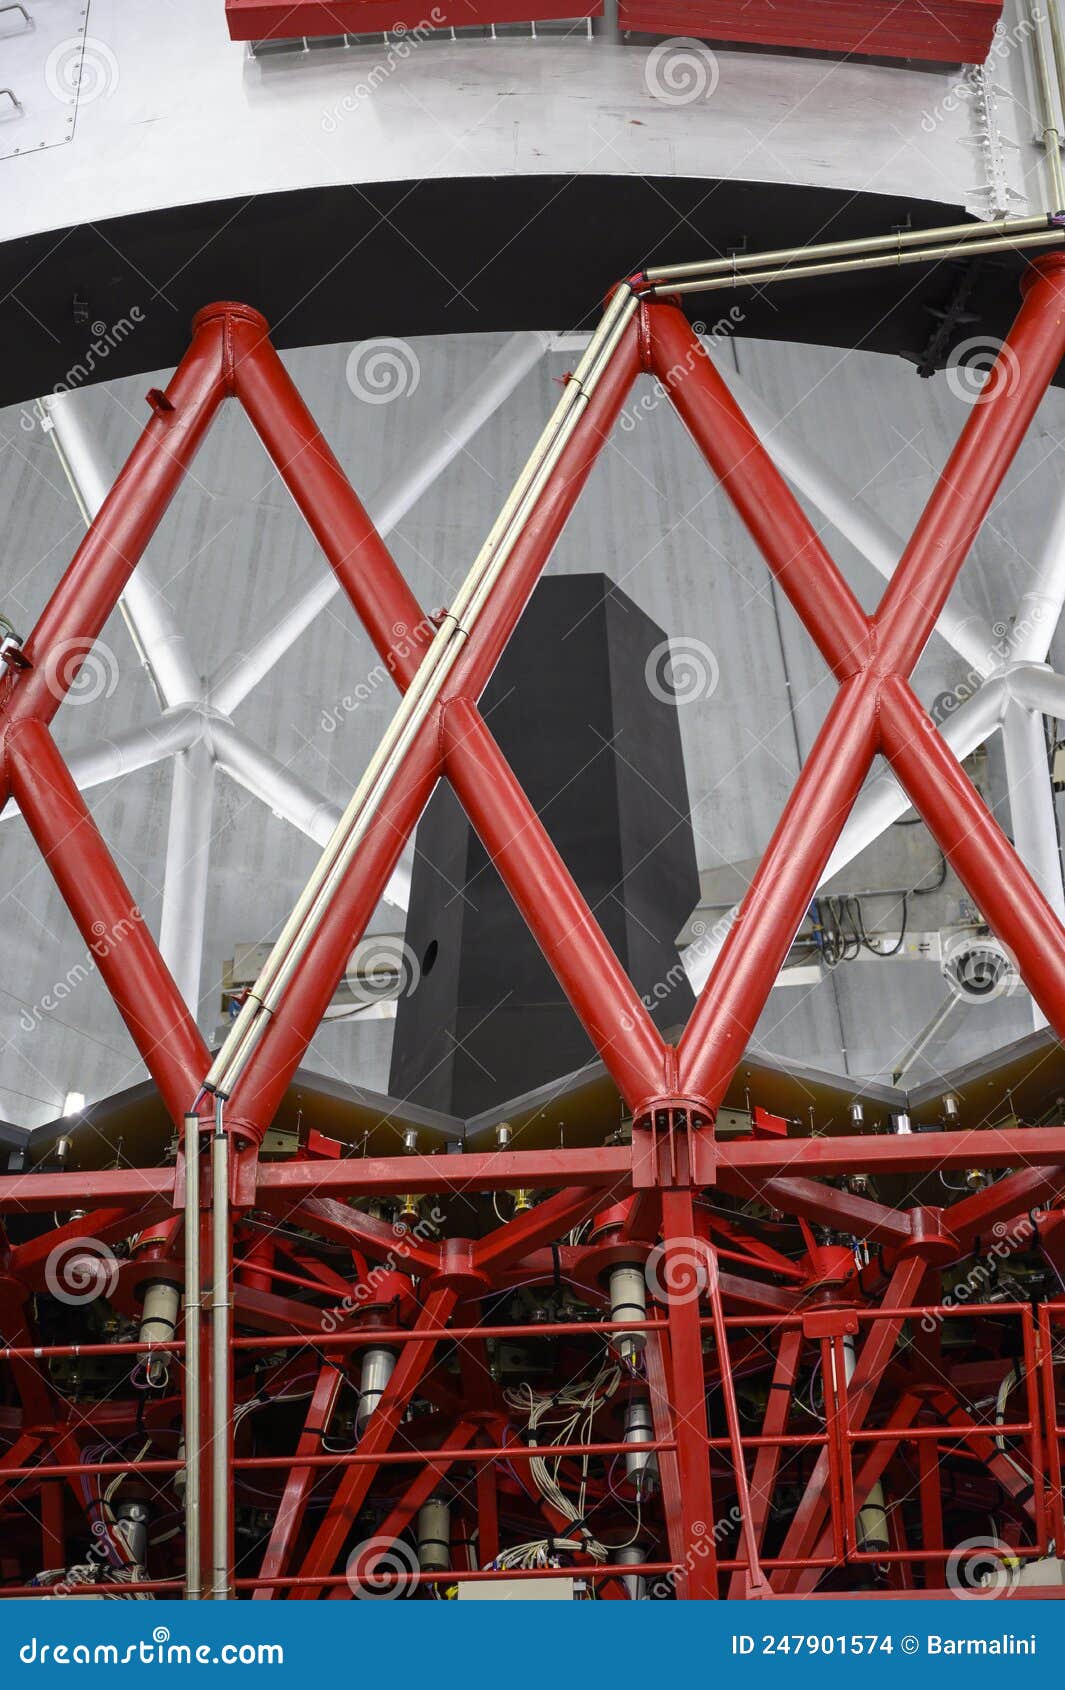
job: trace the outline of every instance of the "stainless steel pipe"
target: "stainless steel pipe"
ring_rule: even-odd
[[[200,1218],[200,1123],[198,1114],[190,1113],[184,1117],[185,1193],[184,1237],[185,1264],[184,1285],[184,1393],[183,1416],[185,1479],[184,1511],[186,1543],[185,1600],[200,1600],[202,1591],[201,1554],[201,1376],[200,1353],[201,1331]]]
[[[212,1285],[211,1300],[212,1322],[211,1412],[212,1516],[212,1562],[211,1599],[224,1600],[230,1597],[229,1536],[230,1480],[229,1449],[231,1435],[230,1268],[229,1143],[224,1124],[222,1099],[215,1101],[215,1129],[212,1139]]]
[[[881,255],[859,256],[835,262],[792,264],[776,269],[743,271],[738,273],[712,274],[693,279],[657,282],[651,290],[651,297],[733,290],[739,287],[761,285],[816,276],[825,276],[861,270],[888,269],[914,264],[962,257],[973,258],[987,251],[1018,250],[1065,245],[1065,228],[1046,229],[1046,218],[1041,218],[1041,232],[1021,234],[1007,239],[1002,236],[960,244],[889,252]]]
[[[923,230],[901,231],[886,235],[772,250],[647,269],[643,275],[652,283],[689,277],[718,274],[733,275],[771,265],[855,257],[880,253],[897,253],[946,242],[980,241],[991,238],[1003,239],[1047,229],[1048,214],[1036,214],[1027,217],[942,226]]]

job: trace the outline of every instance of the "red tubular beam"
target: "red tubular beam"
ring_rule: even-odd
[[[640,370],[637,317],[623,335],[555,469],[514,546],[498,584],[477,621],[475,635],[459,658],[445,689],[445,698],[464,696],[476,700],[487,683],[575,505]]]
[[[691,1599],[714,1599],[718,1596],[716,1541],[713,1534],[714,1519],[702,1350],[702,1329],[697,1298],[671,1298],[668,1307],[669,1340],[667,1349],[668,1410],[673,1422],[676,1468],[680,1494],[680,1523],[683,1529],[682,1585]],[[662,1191],[663,1277],[665,1284],[682,1283],[696,1232],[691,1188],[675,1188]],[[653,1403],[656,1438],[658,1434],[660,1405]],[[669,1537],[671,1552],[676,1553],[676,1533],[671,1526]],[[675,1258],[682,1264],[678,1275],[672,1265]]]
[[[387,1194],[408,1189],[415,1169],[418,1190],[427,1194],[452,1191],[458,1186],[474,1190],[499,1191],[519,1187],[538,1188],[581,1185],[607,1187],[631,1183],[631,1149],[611,1146],[569,1150],[552,1148],[530,1151],[495,1151],[459,1156],[376,1158],[347,1158],[335,1161],[273,1162],[262,1164],[257,1168],[257,1186],[260,1193],[360,1195]],[[8,1182],[0,1179],[0,1196]]]
[[[95,638],[99,634],[188,469],[228,389],[225,348],[228,323],[258,315],[239,305],[217,304],[196,315],[192,342],[166,389],[166,408],[157,407],[26,643],[24,653],[32,667],[13,678],[9,670],[0,683],[0,711],[11,722],[33,716],[46,723],[53,718]]]
[[[235,392],[372,641],[402,689],[406,689],[435,630],[423,614],[392,557],[294,385],[269,339],[266,322],[244,319],[236,323],[233,339],[233,383]]]
[[[898,778],[995,934],[1013,950],[1021,974],[1060,1039],[1065,1037],[1065,929],[906,683],[894,676],[881,689],[880,714],[883,748]]]
[[[581,1187],[559,1191],[544,1202],[489,1233],[474,1245],[472,1257],[475,1272],[496,1275],[541,1245],[563,1236],[603,1204],[601,1193]]]
[[[1061,1167],[1026,1167],[953,1204],[947,1213],[951,1230],[962,1245],[968,1245],[999,1223],[1012,1222],[1019,1226],[1027,1222],[1032,1210],[1059,1205],[1065,1192],[1065,1172]],[[1033,1149],[1027,1153],[1042,1155],[1042,1129],[1037,1129],[1033,1136]],[[1007,1224],[1002,1237],[1013,1229]],[[984,1166],[982,1152],[978,1164]]]
[[[848,1388],[837,1380],[837,1387],[846,1402],[846,1425],[851,1432],[860,1429],[874,1397],[877,1386],[894,1350],[905,1317],[901,1311],[910,1305],[926,1272],[925,1264],[918,1258],[899,1263],[881,1305],[881,1318],[875,1320],[858,1353],[854,1375]],[[829,1506],[825,1488],[828,1478],[829,1462],[827,1453],[821,1452],[781,1549],[781,1557],[799,1559],[816,1553],[815,1549]],[[773,1585],[777,1591],[793,1590],[799,1579],[794,1573],[785,1572]]]
[[[877,748],[876,687],[863,675],[843,684],[814,745],[678,1047],[679,1092],[700,1099],[713,1111],[721,1102],[802,921]]]
[[[662,1038],[477,708],[465,699],[456,699],[443,712],[442,731],[446,774],[520,912],[630,1108],[634,1110],[666,1088],[666,1048]]]
[[[457,1293],[450,1289],[432,1291],[418,1319],[416,1334],[430,1339],[416,1344],[408,1340],[397,1360],[393,1374],[363,1432],[358,1452],[365,1460],[348,1468],[338,1486],[327,1517],[322,1521],[308,1551],[301,1571],[304,1577],[330,1573],[370,1489],[378,1460],[388,1449],[407,1404],[432,1359],[434,1343],[446,1335],[445,1326],[457,1300]]]
[[[908,1214],[806,1178],[759,1178],[722,1167],[718,1171],[721,1187],[745,1199],[755,1198],[793,1215],[850,1232],[874,1242],[899,1245],[912,1237]],[[791,1158],[791,1166],[805,1167],[805,1158],[801,1151]]]
[[[389,792],[267,1030],[236,1085],[227,1113],[231,1125],[259,1139],[273,1116],[326,1009],[349,958],[376,907],[401,851],[428,801],[438,774],[438,715],[432,715],[404,758]],[[444,696],[477,695],[487,682],[587,478],[638,368],[635,323],[618,349],[524,529],[477,623],[475,634],[457,661]]]
[[[834,674],[841,681],[865,665],[871,652],[871,623],[678,306],[650,302],[644,308],[652,372],[657,376]]]
[[[910,673],[930,636],[968,552],[1052,378],[1065,355],[1065,256],[1056,254],[1035,260],[1025,275],[1023,303],[997,359],[980,404],[973,407],[921,519],[894,572],[877,614],[877,642],[882,669]]]
[[[207,1048],[133,899],[123,881],[47,728],[38,721],[21,721],[8,729],[4,742],[11,786],[30,830],[133,1039],[176,1124],[191,1106],[211,1062]]]
[[[295,1459],[286,1482],[284,1494],[276,1514],[260,1570],[264,1578],[274,1578],[283,1571],[301,1526],[314,1481],[314,1471]],[[327,1364],[320,1369],[307,1412],[305,1425],[298,1442],[296,1457],[317,1454],[321,1449],[323,1435],[327,1427],[345,1376],[337,1367]],[[255,1599],[271,1599],[274,1591],[269,1587],[256,1589]]]
[[[258,1141],[270,1124],[340,981],[354,948],[377,907],[409,835],[416,824],[438,778],[438,751],[433,739],[423,734],[411,747],[344,880],[325,913],[317,934],[300,962],[265,1033],[236,1084],[225,1114],[230,1128],[241,1128]],[[312,1173],[321,1173],[321,1164],[312,1164]]]
[[[792,1396],[802,1351],[802,1331],[792,1328],[781,1335],[763,1421],[762,1438],[771,1440],[782,1435],[791,1411]],[[751,1526],[757,1548],[761,1551],[783,1446],[769,1441],[758,1449],[750,1482]],[[740,1599],[744,1593],[744,1575],[738,1571],[733,1574],[729,1587],[729,1599]]]
[[[85,1172],[34,1172],[30,1179],[24,1174],[0,1176],[0,1212],[44,1212],[82,1207],[86,1199],[86,1180],[92,1178],[92,1200],[112,1201],[132,1209],[155,1197],[171,1208],[175,1207],[176,1185],[175,1168],[157,1169],[118,1168],[93,1170],[91,1175]]]

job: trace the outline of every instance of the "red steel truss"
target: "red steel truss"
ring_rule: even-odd
[[[323,915],[230,1088],[205,1089],[211,1057],[52,738],[49,725],[226,398],[241,402],[401,692],[421,682],[432,630],[272,348],[263,318],[243,305],[217,303],[197,315],[191,345],[24,648],[11,652],[0,690],[0,795],[16,799],[176,1126],[221,1131],[232,1152],[221,1188],[198,1177],[188,1253],[181,1223],[190,1197],[184,1150],[166,1167],[0,1177],[0,1214],[56,1217],[54,1228],[0,1240],[0,1310],[7,1383],[1,1413],[0,1506],[17,1524],[0,1594],[39,1594],[34,1571],[75,1568],[66,1588],[90,1587],[79,1546],[89,1525],[118,1552],[111,1484],[139,1483],[179,1521],[145,1565],[124,1557],[125,1590],[198,1597],[205,1580],[185,1573],[181,1478],[200,1451],[197,1518],[214,1595],[348,1597],[376,1575],[358,1545],[397,1545],[427,1501],[447,1495],[451,1526],[445,1565],[399,1568],[406,1594],[501,1576],[499,1558],[519,1530],[605,1599],[643,1587],[676,1598],[942,1589],[957,1571],[959,1519],[999,1511],[1007,1576],[1062,1544],[1060,1328],[1065,1302],[953,1300],[943,1278],[995,1239],[1041,1248],[1060,1274],[1065,1126],[909,1135],[718,1140],[714,1119],[873,759],[884,756],[1060,1037],[1065,1035],[1065,931],[912,692],[909,678],[1065,348],[1065,257],[1032,264],[1016,319],[981,404],[974,407],[874,616],[865,613],[675,304],[631,280],[613,294],[602,358],[581,371],[553,465],[522,496],[512,544],[437,695],[405,746]],[[477,709],[484,688],[633,384],[647,373],[672,401],[839,683],[838,693],[684,1034],[673,1047],[658,1032]],[[262,1139],[438,779],[449,780],[604,1062],[632,1119],[631,1144],[441,1156],[262,1159]],[[56,1384],[56,1367],[125,1367],[146,1340],[48,1342],[39,1311],[58,1254],[88,1239],[112,1304],[133,1311],[146,1283],[185,1279],[190,1253],[200,1263],[222,1348],[207,1346],[193,1301],[162,1353],[184,1361],[178,1395],[168,1384],[81,1398]],[[584,1498],[576,1522],[529,1480],[543,1449],[527,1439],[491,1368],[491,1345],[529,1338],[528,1322],[491,1318],[515,1287],[572,1293],[580,1313],[534,1325],[557,1349],[558,1387],[616,1355],[619,1380],[551,1454],[559,1487]],[[513,1217],[466,1237],[450,1219],[434,1231],[389,1224],[375,1207],[415,1188],[421,1199],[516,1193]],[[895,1207],[854,1190],[855,1172],[877,1181],[974,1167],[987,1179],[952,1206]],[[394,1363],[356,1442],[340,1450],[330,1429],[363,1351],[386,1350]],[[652,1417],[639,1448],[657,1463],[655,1495],[629,1482],[624,1406],[645,1397]],[[610,1272],[620,1265],[644,1268],[647,1310],[611,1321]],[[951,1331],[976,1332],[963,1389],[948,1358]],[[637,1547],[622,1575],[590,1549],[601,1518],[606,1548]],[[261,1408],[280,1416],[264,1451],[248,1431]],[[970,1400],[991,1391],[997,1414],[974,1418]],[[798,1229],[799,1253],[776,1247],[787,1225]],[[222,1384],[235,1410],[218,1424]],[[542,1563],[512,1576],[551,1576]]]

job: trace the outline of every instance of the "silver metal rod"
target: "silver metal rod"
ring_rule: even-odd
[[[1065,210],[1065,183],[1063,179],[1061,159],[1061,133],[1055,107],[1053,91],[1041,28],[1042,14],[1038,0],[1029,0],[1029,12],[1042,131],[1041,138],[1047,166],[1047,178],[1051,212]]]
[[[994,237],[1007,237],[1047,228],[1046,213],[1020,218],[950,225],[915,231],[901,231],[887,235],[757,252],[647,269],[644,274],[648,281],[655,282],[701,275],[724,274],[730,275],[771,265],[786,264],[792,261],[813,261],[888,252],[894,253],[948,241],[978,241]]]
[[[184,1390],[183,1423],[185,1470],[184,1512],[186,1544],[185,1600],[199,1600],[202,1592],[201,1552],[201,1364],[200,1183],[200,1119],[194,1112],[184,1116],[185,1183],[186,1187],[184,1226],[185,1275],[184,1286]]]
[[[933,247],[912,251],[892,252],[882,256],[859,257],[831,263],[795,264],[773,270],[750,271],[705,279],[658,283],[651,290],[652,297],[732,290],[742,286],[766,285],[783,281],[873,269],[885,269],[960,257],[972,258],[986,251],[1018,250],[1065,245],[1065,229],[1059,228],[1047,231],[1041,233],[1025,234],[1007,239],[1001,237],[959,245]]]
[[[229,1456],[231,1429],[229,1142],[224,1125],[222,1099],[215,1100],[215,1129],[212,1139],[212,1285],[211,1452],[212,1474],[212,1564],[211,1593],[213,1601],[230,1598],[229,1535],[230,1479]]]
[[[267,960],[206,1080],[207,1088],[229,1096],[311,940],[421,726],[443,691],[444,685],[546,485],[640,302],[629,288],[618,288],[555,410],[420,665],[368,767]]]
[[[1042,0],[1049,23],[1060,108],[1065,112],[1065,40],[1058,0]]]

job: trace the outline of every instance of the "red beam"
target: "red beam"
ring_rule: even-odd
[[[444,713],[442,726],[446,774],[517,907],[630,1108],[637,1110],[646,1098],[666,1090],[666,1047],[650,1016],[478,710],[466,699],[455,699]]]
[[[42,722],[25,720],[8,729],[4,742],[9,782],[31,832],[80,931],[88,952],[86,964],[98,969],[176,1124],[192,1106],[211,1061],[207,1047],[51,736]]]

